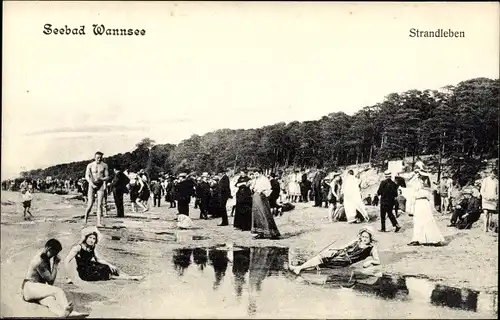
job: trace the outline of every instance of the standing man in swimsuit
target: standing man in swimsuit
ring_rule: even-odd
[[[99,151],[95,153],[95,161],[87,165],[85,177],[89,184],[88,191],[88,197],[87,208],[85,214],[85,223],[87,225],[88,217],[95,201],[95,197],[97,196],[97,227],[102,227],[101,220],[102,209],[103,201],[105,193],[106,184],[109,179],[109,173],[107,164],[103,162],[103,153]]]

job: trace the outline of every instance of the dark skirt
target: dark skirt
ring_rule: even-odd
[[[87,281],[101,281],[110,280],[111,276],[113,275],[117,276],[118,274],[112,272],[108,265],[103,264],[92,261],[87,264],[88,265],[82,266],[78,266],[77,270],[79,275],[82,280]]]
[[[139,196],[139,191],[138,187],[134,185],[135,186],[131,186],[130,191],[129,190],[130,201],[134,203],[137,199]]]
[[[251,229],[252,233],[258,234],[262,238],[276,239],[280,237],[280,233],[275,222],[272,214],[271,214],[269,202],[267,198],[264,194],[260,193],[254,193],[252,200],[252,227]]]
[[[372,245],[364,248],[360,248],[356,245],[352,250],[353,251],[346,252],[346,250],[340,250],[335,253],[330,257],[326,257],[322,259],[322,264],[319,265],[320,268],[331,268],[346,267],[358,262],[364,260],[370,256],[372,249]]]
[[[171,191],[167,191],[165,195],[165,201],[168,202],[173,202],[174,200],[174,199],[173,195]]]
[[[279,197],[279,190],[277,191],[272,191],[269,197],[268,198],[269,204],[271,209],[272,208],[276,208],[277,206],[277,201]]]
[[[234,227],[243,231],[250,231],[252,222],[252,195],[250,189],[246,188],[240,188],[236,195],[236,202],[234,220],[233,225]]]
[[[150,197],[150,191],[148,189],[144,188],[141,192],[141,193],[139,197],[141,201],[148,201]]]

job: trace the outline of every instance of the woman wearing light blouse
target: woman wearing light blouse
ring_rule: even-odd
[[[251,231],[253,235],[254,239],[280,239],[280,234],[271,212],[268,197],[271,193],[271,184],[268,178],[262,175],[262,170],[258,169],[254,171],[254,179],[251,183],[251,188],[254,193],[252,200],[252,226]]]

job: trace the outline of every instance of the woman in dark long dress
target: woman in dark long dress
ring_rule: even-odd
[[[251,231],[252,209],[252,193],[248,184],[250,180],[245,171],[242,171],[240,176],[237,181],[236,186],[238,190],[236,194],[236,203],[234,221],[233,223],[234,227],[243,231]]]
[[[140,206],[139,207],[143,208],[143,213],[149,211],[149,205],[150,191],[150,187],[148,181],[148,179],[145,173],[141,173],[138,175],[139,189],[139,195],[137,201],[136,199],[136,204]]]
[[[102,259],[95,249],[100,237],[99,231],[94,227],[90,227],[82,230],[82,238],[79,244],[73,247],[65,259],[65,266],[68,273],[70,272],[71,268],[69,265],[73,258],[76,260],[77,270],[80,279],[87,281],[101,281],[114,279],[135,280],[139,280],[143,277],[130,276],[118,270],[114,265]],[[72,284],[72,279],[68,277],[67,282]]]
[[[216,218],[220,217],[220,209],[221,201],[220,194],[218,186],[219,181],[219,177],[214,176],[210,182],[210,194],[208,204],[208,213],[212,218]]]
[[[268,198],[271,210],[274,216],[278,216],[279,206],[277,200],[279,199],[279,195],[281,190],[280,185],[276,177],[276,173],[271,173],[271,177],[270,181],[271,185],[271,193]]]
[[[274,220],[267,197],[271,192],[271,185],[269,179],[262,175],[262,171],[258,168],[254,173],[255,178],[252,182],[252,186],[251,188],[254,192],[252,199],[252,226],[251,231],[255,239],[279,239],[281,235]]]

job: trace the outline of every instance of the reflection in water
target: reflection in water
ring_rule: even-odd
[[[204,248],[195,248],[193,251],[193,259],[195,264],[198,265],[199,269],[202,270],[206,267],[208,259],[207,252],[208,251]]]
[[[370,276],[366,275],[365,276],[359,275],[356,278],[355,283],[352,288],[357,291],[372,294],[378,297],[386,299],[404,299],[408,294],[408,289],[406,285],[406,278],[399,276],[392,276],[384,274],[379,277]]]
[[[217,290],[220,285],[223,278],[225,276],[228,264],[228,256],[227,251],[219,250],[210,250],[208,255],[211,263],[214,269],[215,275],[215,280],[213,286],[213,290]]]
[[[191,263],[191,255],[193,250],[191,249],[178,249],[174,255],[173,257],[173,261],[176,269],[178,271],[179,275],[183,275],[185,271],[189,266]]]
[[[242,250],[235,250],[233,253],[233,265],[232,269],[234,277],[234,281],[236,296],[240,298],[243,292],[243,287],[245,283],[245,275],[249,270],[250,258],[250,254],[251,248],[245,248]]]
[[[451,308],[467,310],[473,311],[477,311],[477,305],[479,292],[462,288],[463,289],[437,284],[431,294],[431,303],[435,305],[447,306]]]
[[[378,276],[363,274],[351,268],[340,268],[319,271],[306,272],[300,276],[309,284],[319,285],[326,289],[332,289],[341,287],[350,288],[355,292],[363,293],[385,299],[395,299],[409,301],[416,304],[423,303],[477,312],[484,307],[478,308],[478,295],[487,301],[480,304],[490,306],[493,295],[485,295],[475,291],[450,287],[433,283],[429,280],[383,274]],[[288,259],[288,249],[275,247],[253,247],[251,248],[240,248],[232,250],[232,273],[234,277],[234,288],[238,301],[243,295],[247,272],[249,275],[247,315],[257,315],[257,297],[263,289],[263,282],[267,277],[289,275],[283,268]],[[181,277],[191,263],[191,256],[198,269],[203,272],[209,260],[214,269],[215,277],[212,290],[218,290],[226,274],[229,262],[228,251],[214,248],[198,248],[194,249],[179,249],[174,251],[173,262]]]
[[[287,250],[282,248],[272,247],[263,247],[259,248],[251,248],[250,253],[249,276],[250,285],[249,288],[249,300],[248,315],[255,315],[257,311],[256,298],[257,292],[262,291],[262,283],[265,278],[271,274],[271,271],[277,271],[283,269],[283,259],[287,258]]]

